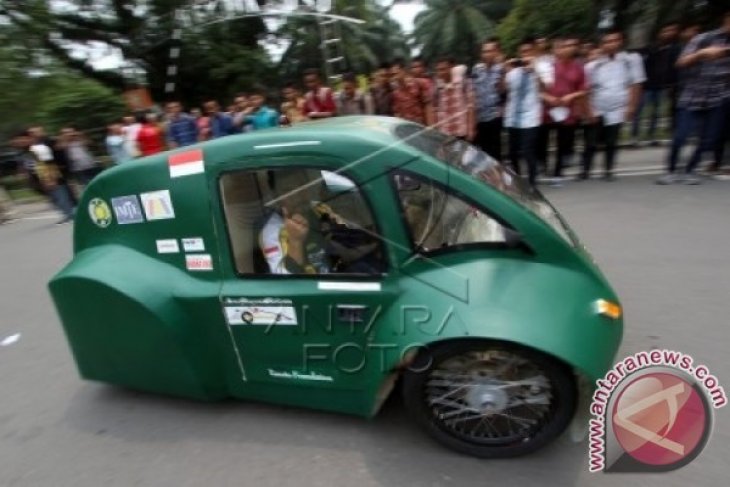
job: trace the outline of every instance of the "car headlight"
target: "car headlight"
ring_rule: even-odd
[[[603,299],[599,299],[595,301],[594,306],[595,312],[600,315],[616,320],[620,319],[623,313],[622,308],[619,304]]]

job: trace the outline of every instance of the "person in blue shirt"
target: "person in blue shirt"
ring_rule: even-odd
[[[210,120],[210,138],[217,138],[227,136],[235,133],[236,132],[232,117],[225,113],[221,112],[219,102],[211,100],[204,103],[204,109]]]
[[[252,130],[258,130],[267,128],[278,127],[280,118],[279,112],[266,106],[266,99],[262,92],[255,92],[250,98],[250,103],[253,109],[252,113],[246,117],[246,123],[249,124]]]
[[[167,129],[168,142],[171,148],[188,146],[198,142],[198,132],[197,125],[194,118],[189,115],[182,112],[182,105],[176,101],[167,102],[166,109],[169,123]]]

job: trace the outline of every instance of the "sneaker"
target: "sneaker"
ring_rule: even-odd
[[[64,217],[64,218],[56,222],[55,225],[63,225],[71,223],[73,221],[73,217],[67,216],[69,217]]]
[[[686,185],[698,185],[702,184],[702,180],[698,177],[692,174],[687,174],[684,178],[682,182]]]
[[[670,185],[680,181],[680,178],[676,175],[672,173],[669,173],[664,175],[655,181],[656,184],[661,185]]]

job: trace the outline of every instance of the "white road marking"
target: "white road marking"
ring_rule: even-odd
[[[17,334],[11,335],[5,338],[1,341],[0,342],[0,346],[6,347],[14,344],[18,342],[22,334],[18,333]]]
[[[45,220],[61,218],[61,215],[56,213],[46,213],[37,216],[27,217],[22,217],[18,219],[21,220],[26,220],[30,221]]]

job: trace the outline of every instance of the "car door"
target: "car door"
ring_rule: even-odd
[[[221,264],[226,273],[221,289],[221,307],[240,361],[243,393],[247,394],[259,384],[357,390],[362,387],[364,376],[377,364],[368,362],[368,342],[378,327],[385,326],[384,319],[399,292],[397,280],[391,272],[379,225],[370,203],[371,180],[362,188],[345,175],[333,173],[321,159],[298,158],[295,166],[285,158],[273,158],[246,169],[222,173],[218,179],[221,225],[226,231],[222,252],[230,260]],[[309,231],[322,237],[317,244],[325,247],[325,265],[321,260],[321,252],[308,240],[301,247],[307,251],[306,265],[292,264],[287,260],[295,245],[284,220],[309,211]]]

